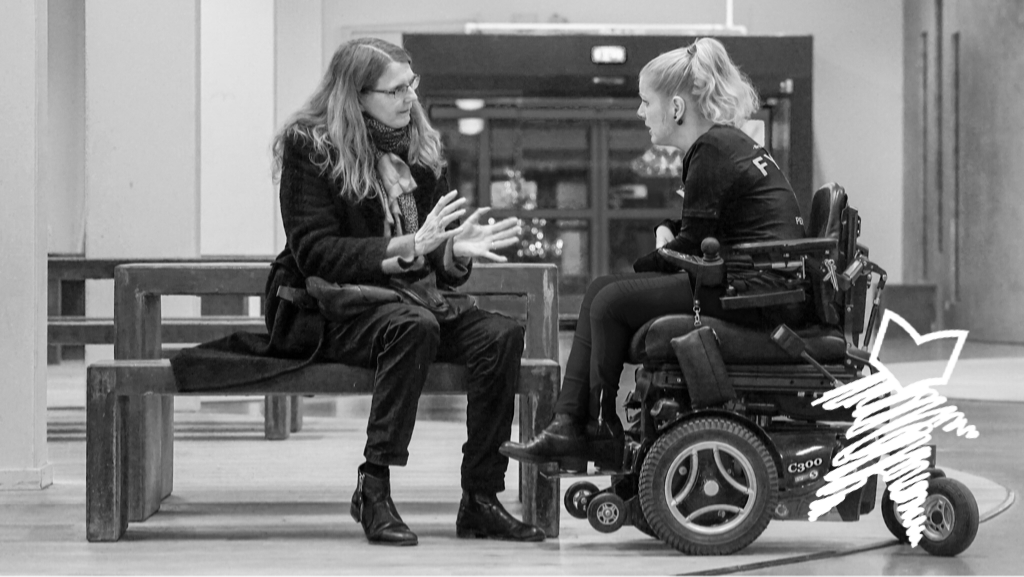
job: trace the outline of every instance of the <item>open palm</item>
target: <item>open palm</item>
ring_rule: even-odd
[[[519,240],[521,229],[515,217],[510,217],[491,224],[480,224],[479,220],[490,208],[481,208],[476,211],[458,228],[456,233],[453,237],[453,251],[456,257],[470,257],[483,258],[496,262],[507,262],[507,258],[492,251],[515,245]]]

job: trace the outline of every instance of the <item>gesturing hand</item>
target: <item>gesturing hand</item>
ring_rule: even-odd
[[[429,253],[453,236],[462,228],[460,227],[450,230],[445,230],[449,225],[458,219],[465,213],[465,209],[461,208],[466,202],[465,198],[456,198],[458,191],[454,190],[440,198],[435,206],[425,218],[414,236],[415,252],[417,256]]]
[[[453,239],[453,254],[458,257],[480,257],[497,262],[507,262],[507,258],[491,251],[515,245],[519,240],[518,235],[522,232],[516,217],[510,217],[495,223],[486,225],[479,224],[479,219],[491,209],[482,208],[477,210],[457,229]]]

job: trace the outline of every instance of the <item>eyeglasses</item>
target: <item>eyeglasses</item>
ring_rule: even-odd
[[[370,92],[384,94],[388,95],[395,99],[405,98],[411,92],[416,90],[419,84],[420,79],[420,75],[414,75],[412,81],[408,84],[401,85],[391,90],[382,90],[369,88],[363,89],[363,92]]]

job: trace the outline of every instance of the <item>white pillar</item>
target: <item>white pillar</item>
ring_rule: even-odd
[[[321,79],[325,65],[323,58],[323,29],[325,25],[323,15],[323,0],[275,0],[275,133],[291,115],[297,111],[312,94]],[[275,186],[274,200],[275,226],[275,252],[284,249],[285,237],[280,212],[279,199]]]
[[[86,7],[86,258],[120,258],[199,257],[200,220],[199,185],[200,180],[199,33],[199,9],[197,0],[88,0]],[[91,316],[113,316],[112,281],[87,282],[87,314]],[[198,298],[164,299],[164,315],[186,316],[198,313]],[[89,350],[87,361],[114,356],[108,346],[100,353]]]
[[[53,184],[47,189],[48,253],[84,254],[85,222],[85,119],[84,4],[79,0],[49,0],[48,23],[49,36],[48,41],[49,129],[50,145],[48,149]]]
[[[274,252],[275,190],[272,179],[270,145],[274,130],[274,0],[204,0],[201,5],[201,106],[203,119],[201,133],[201,255],[269,255]]]
[[[52,466],[48,461],[46,438],[46,361],[47,247],[45,205],[47,149],[47,0],[5,2],[0,23],[0,65],[4,78],[0,85],[0,125],[4,128],[0,142],[0,197],[4,205],[0,213],[0,301],[0,490],[44,488],[52,484]]]

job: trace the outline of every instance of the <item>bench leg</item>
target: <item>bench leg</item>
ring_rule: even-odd
[[[291,411],[289,405],[289,399],[287,395],[267,395],[265,398],[265,438],[268,440],[283,440],[289,438],[291,426],[290,422],[291,418]]]
[[[109,392],[114,389],[110,374],[89,369],[87,397],[86,480],[87,539],[91,542],[116,541],[122,537],[128,526],[128,469],[126,439],[124,420],[128,410],[128,399]]]
[[[172,492],[173,488],[174,422],[174,396],[162,396],[163,411],[161,424],[162,430],[161,464],[162,480],[162,484],[161,499],[168,497]]]
[[[521,467],[521,497],[524,513],[524,521],[538,526],[543,529],[549,538],[555,538],[559,536],[560,506],[560,488],[557,463],[538,465],[523,463]],[[524,442],[533,438],[552,417],[554,405],[559,388],[559,376],[557,372],[545,374],[543,383],[538,382],[531,389],[531,394],[520,398],[524,401],[520,408],[520,440]]]
[[[166,407],[163,397],[148,394],[140,397],[128,397],[128,418],[125,424],[128,443],[128,461],[132,474],[129,479],[129,520],[135,522],[145,520],[159,510],[161,500],[165,495],[164,483],[165,475],[164,471],[165,461],[163,450],[166,443],[165,419]]]
[[[303,397],[298,395],[292,395],[290,398],[291,423],[290,430],[293,434],[302,430],[303,422]]]

